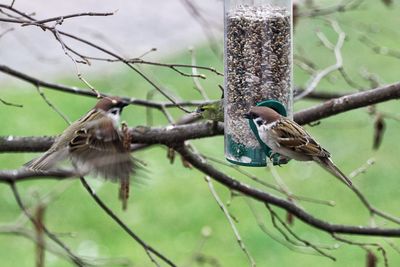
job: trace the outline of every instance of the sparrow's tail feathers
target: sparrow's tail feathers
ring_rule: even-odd
[[[350,179],[340,170],[338,168],[331,160],[330,158],[324,157],[322,158],[315,158],[315,160],[319,165],[339,179],[343,182],[350,187],[352,187],[352,183]]]

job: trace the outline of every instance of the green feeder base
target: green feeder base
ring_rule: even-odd
[[[226,159],[230,162],[239,165],[253,167],[262,167],[267,165],[266,160],[267,157],[271,159],[274,165],[279,165],[288,163],[288,159],[280,156],[279,154],[275,153],[272,156],[272,150],[266,145],[262,142],[258,134],[257,128],[253,121],[249,119],[249,124],[252,131],[256,137],[260,144],[260,148],[252,148],[248,147],[244,144],[234,142],[228,134],[225,149]],[[285,108],[280,102],[273,100],[266,100],[261,102],[257,103],[257,106],[264,106],[269,107],[273,109],[283,116],[288,116]]]
[[[266,166],[266,158],[265,153],[262,148],[255,149],[257,148],[250,148],[241,143],[237,143],[233,141],[230,135],[228,135],[226,140],[227,144],[225,152],[226,158],[228,161],[237,165],[247,166],[258,167]]]

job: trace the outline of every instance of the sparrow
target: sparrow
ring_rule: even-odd
[[[218,122],[224,122],[224,112],[223,99],[221,99],[214,102],[208,104],[200,105],[196,108],[196,113],[200,114],[203,119],[206,119]]]
[[[65,129],[63,133],[57,138],[48,151],[39,157],[26,163],[25,167],[32,170],[47,170],[51,169],[64,160],[69,160],[80,175],[92,174],[95,176],[101,176],[115,182],[120,182],[120,197],[123,201],[123,209],[126,209],[126,203],[128,196],[129,178],[138,165],[129,152],[129,147],[124,142],[124,137],[119,127],[119,123],[120,115],[124,107],[129,104],[118,97],[104,97],[85,115]]]
[[[257,128],[260,139],[275,153],[278,153],[285,157],[300,161],[314,161],[343,182],[350,187],[352,187],[352,183],[348,177],[342,172],[338,168],[332,161],[330,158],[330,153],[318,144],[312,136],[302,127],[292,120],[282,116],[274,110],[267,107],[255,106],[251,108],[249,113],[245,114],[245,118],[252,119]]]

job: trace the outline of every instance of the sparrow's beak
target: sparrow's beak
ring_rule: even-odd
[[[195,113],[201,113],[205,111],[205,110],[202,106],[198,106],[196,110],[195,109]]]
[[[243,117],[247,119],[254,119],[254,114],[250,112],[243,115]]]
[[[124,101],[124,100],[120,102],[120,107],[123,108],[129,105],[130,103],[128,101]]]

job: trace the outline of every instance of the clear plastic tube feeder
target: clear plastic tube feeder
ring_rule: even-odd
[[[252,106],[261,105],[273,108],[281,114],[290,117],[292,113],[292,1],[286,0],[225,0],[225,48],[224,55],[225,75],[224,98],[225,144],[225,155],[228,161],[236,164],[248,166],[266,166],[266,157],[270,156],[270,151],[268,147],[262,146],[258,140],[258,135],[253,131],[244,115]],[[278,160],[275,164],[283,163]]]

